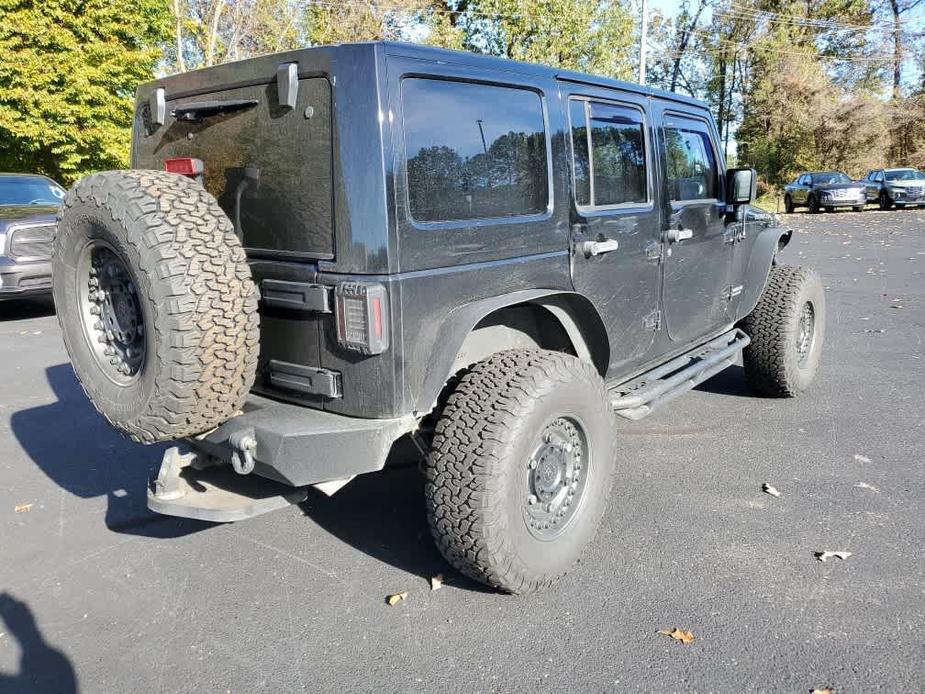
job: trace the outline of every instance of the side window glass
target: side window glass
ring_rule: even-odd
[[[672,201],[681,201],[717,198],[717,166],[710,138],[705,126],[695,121],[678,121],[667,123],[664,130],[666,143],[667,173],[670,197]]]
[[[428,222],[507,217],[540,213],[546,210],[549,198],[546,131],[542,101],[538,94],[528,90],[437,79],[409,78],[402,82],[403,118],[410,213],[415,220]]]
[[[645,132],[642,113],[632,108],[574,99],[570,101],[570,116],[572,128],[573,162],[576,202],[580,206],[610,206],[626,204],[643,204],[648,202],[648,187],[646,165]]]

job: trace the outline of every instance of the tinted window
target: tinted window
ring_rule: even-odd
[[[59,186],[50,180],[38,177],[11,177],[1,176],[0,181],[0,205],[40,205],[61,204],[66,192]]]
[[[716,192],[717,167],[713,150],[706,126],[694,121],[678,121],[665,127],[668,184],[671,199],[676,201],[685,200],[708,199],[717,197]]]
[[[570,104],[572,127],[572,147],[574,154],[575,200],[580,205],[620,205],[624,203],[643,203],[647,201],[645,133],[641,114],[634,109],[573,99]],[[588,161],[588,126],[591,131],[591,157]]]
[[[428,222],[511,216],[540,213],[546,209],[549,199],[545,128],[542,103],[538,94],[530,91],[460,82],[423,79],[405,79],[402,86],[405,141],[410,211],[415,220]]]

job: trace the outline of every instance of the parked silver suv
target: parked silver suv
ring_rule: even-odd
[[[925,174],[915,168],[891,168],[870,171],[862,182],[865,187],[867,201],[872,202],[877,202],[881,210],[890,210],[894,205],[898,209],[915,205],[925,205]]]

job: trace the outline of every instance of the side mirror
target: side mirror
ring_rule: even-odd
[[[728,170],[726,179],[727,183],[727,196],[726,200],[728,205],[740,205],[749,203],[755,200],[757,196],[757,171],[752,168],[739,168]]]

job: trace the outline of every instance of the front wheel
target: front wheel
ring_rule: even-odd
[[[520,594],[540,591],[564,574],[577,560],[594,535],[604,510],[613,477],[615,453],[615,420],[602,380],[594,367],[568,354],[537,350],[514,350],[498,353],[475,365],[460,381],[441,414],[426,465],[426,499],[430,529],[443,556],[462,573],[505,592]]]
[[[785,213],[789,214],[793,213],[795,209],[792,199],[788,194],[784,199]]]
[[[815,271],[803,267],[774,266],[771,270],[765,289],[754,310],[741,322],[741,328],[752,340],[743,352],[743,361],[746,375],[752,386],[765,395],[776,397],[794,397],[807,389],[813,381],[818,369],[825,330],[825,297],[821,279]]]
[[[810,196],[808,200],[808,209],[811,214],[818,214],[820,211],[820,206],[818,201],[815,196]]]
[[[892,207],[892,202],[885,191],[881,191],[878,198],[879,209],[882,211],[889,211]]]

